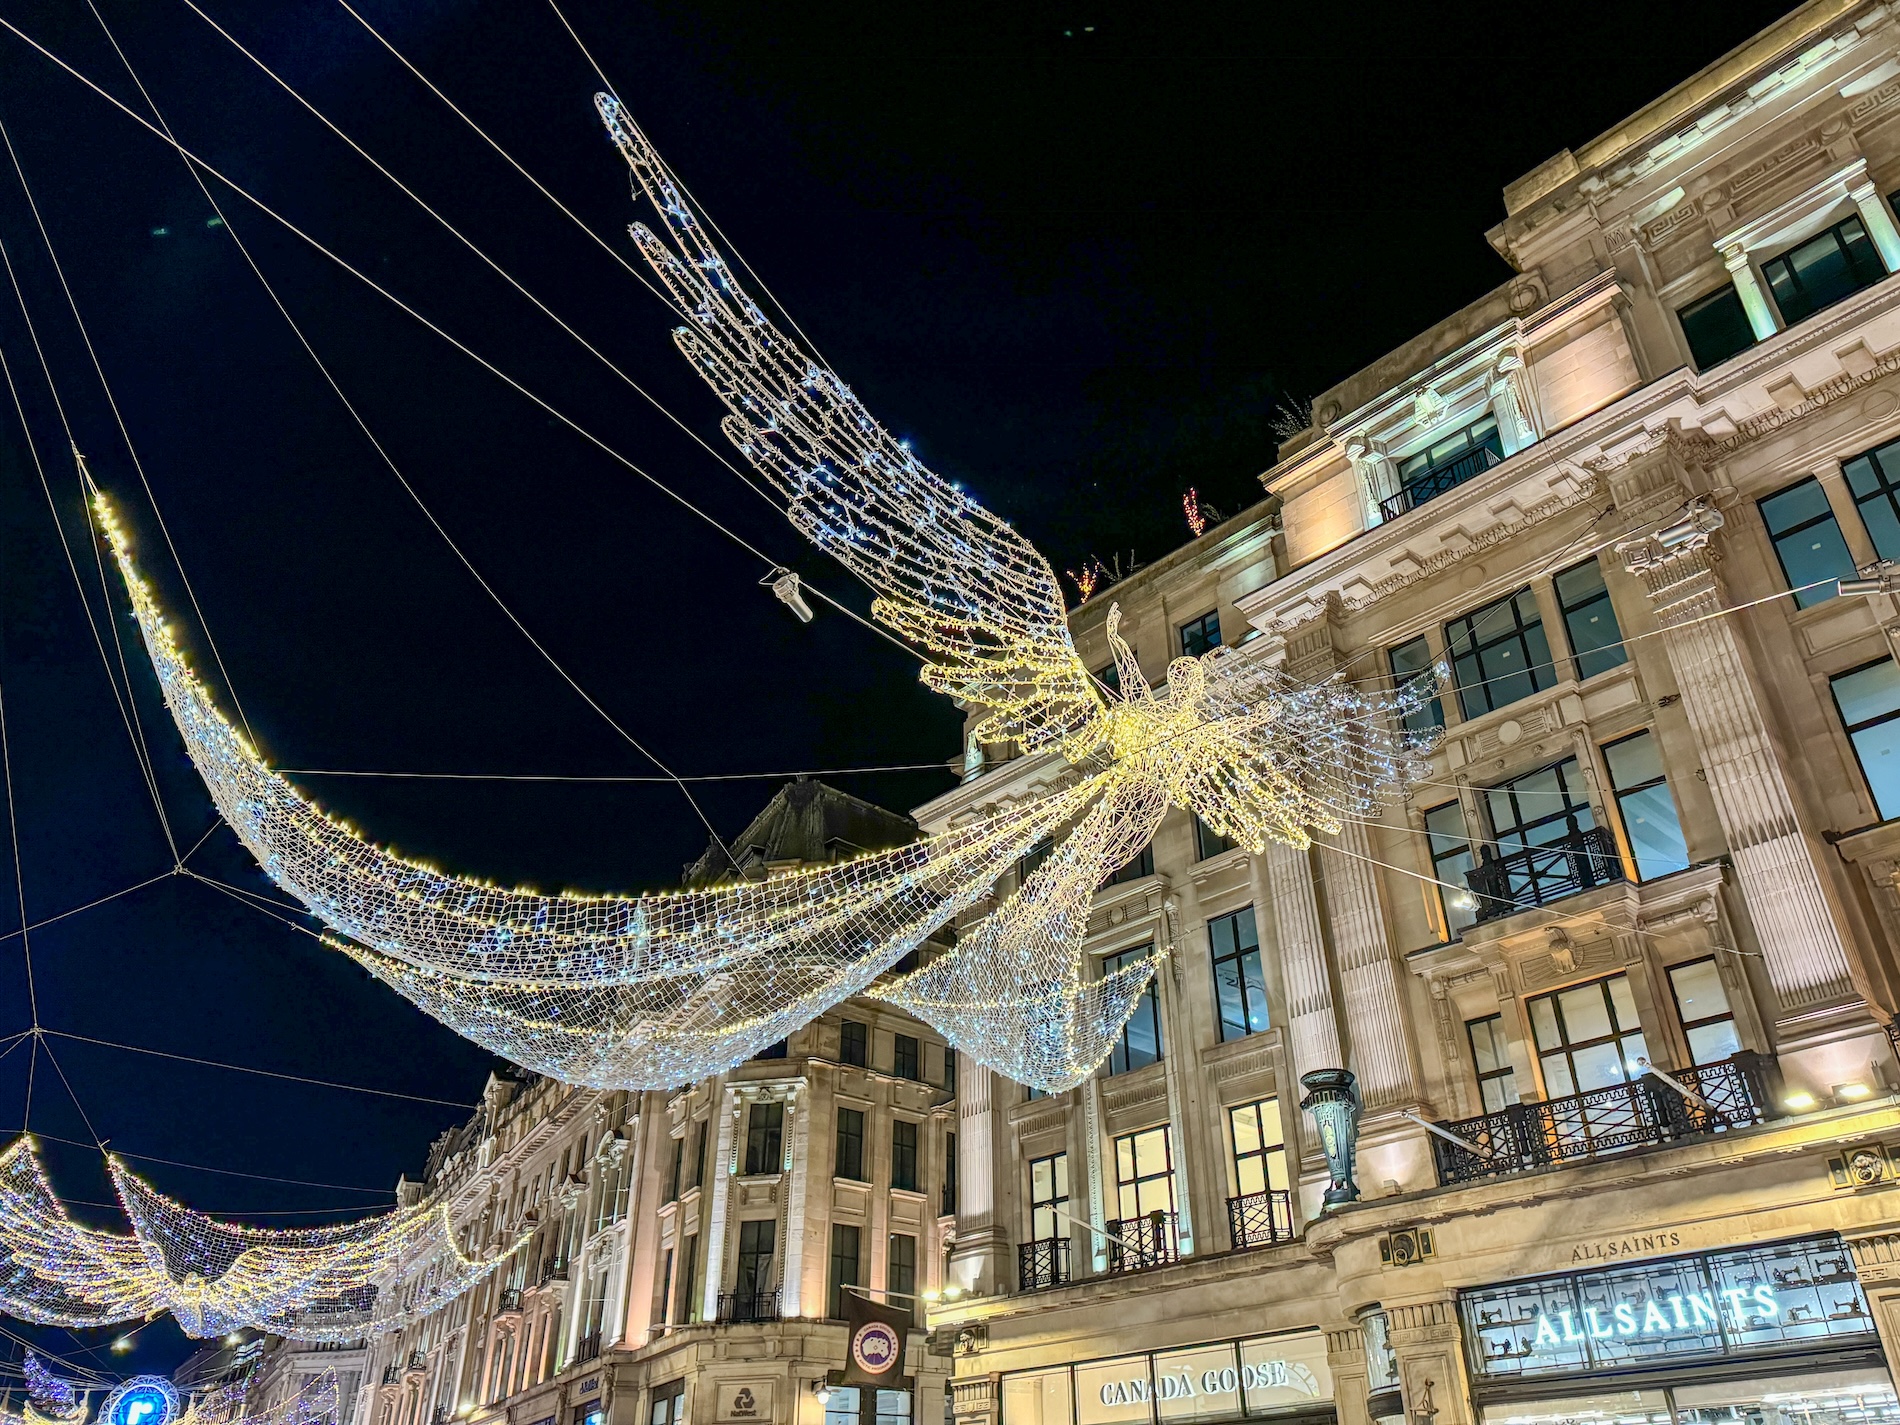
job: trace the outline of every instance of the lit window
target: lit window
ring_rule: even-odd
[[[1881,558],[1900,561],[1900,441],[1895,441],[1845,462],[1844,475],[1877,553]]]
[[[1433,671],[1434,664],[1426,638],[1422,635],[1387,651],[1389,664],[1395,687],[1402,690],[1420,678],[1429,678]],[[1409,732],[1423,734],[1444,726],[1444,715],[1441,700],[1436,696],[1403,716],[1401,725]]]
[[[1692,1063],[1699,1066],[1725,1061],[1740,1051],[1742,1047],[1732,1008],[1715,959],[1710,957],[1669,968],[1668,973],[1679,1016],[1690,1048]]]
[[[1404,458],[1398,465],[1400,492],[1380,502],[1383,518],[1392,519],[1475,477],[1503,459],[1502,444],[1495,417],[1488,412],[1472,424]]]
[[[1460,803],[1452,801],[1427,810],[1423,817],[1432,866],[1432,875],[1439,884],[1437,889],[1449,936],[1455,938],[1476,920],[1475,900],[1468,888],[1467,878],[1475,863],[1468,836],[1463,809]]]
[[[1885,266],[1859,217],[1853,216],[1761,265],[1784,322],[1792,324],[1884,278]]]
[[[1627,662],[1628,657],[1598,559],[1593,558],[1556,575],[1553,582],[1563,616],[1566,632],[1581,680]]]
[[[1647,1050],[1627,975],[1618,975],[1529,1000],[1528,1007],[1548,1097],[1558,1098],[1632,1081],[1644,1071],[1639,1061],[1647,1058]]]
[[[1220,647],[1222,642],[1217,609],[1181,626],[1179,632],[1182,655],[1188,657],[1198,657]]]
[[[1680,309],[1677,315],[1697,370],[1705,371],[1755,344],[1757,339],[1738,291],[1731,282]]]
[[[1533,594],[1526,588],[1446,624],[1445,636],[1463,716],[1469,719],[1519,700],[1555,683],[1549,648]]]
[[[832,1386],[824,1408],[824,1425],[860,1425],[861,1402],[859,1389],[855,1387]]]
[[[1058,1153],[1032,1160],[1030,1167],[1031,1238],[1037,1242],[1068,1236],[1067,1217],[1070,1199],[1067,1153]]]
[[[651,1397],[650,1425],[682,1425],[685,1382],[683,1378],[670,1384],[654,1387]]]
[[[1268,1098],[1228,1109],[1234,1156],[1235,1180],[1238,1195],[1245,1196],[1270,1190],[1289,1191],[1289,1180],[1282,1127],[1276,1098]]]
[[[1855,577],[1856,568],[1819,480],[1810,477],[1760,502],[1759,508],[1788,585],[1799,592],[1794,596],[1797,607],[1806,608],[1837,596],[1835,580]]]
[[[1122,1029],[1111,1051],[1106,1071],[1111,1075],[1127,1072],[1158,1062],[1162,1056],[1162,1036],[1155,985],[1151,978],[1136,1003],[1133,1013]],[[1104,978],[1152,957],[1154,946],[1150,944],[1105,957],[1101,968]]]
[[[1830,678],[1834,699],[1881,819],[1900,817],[1900,756],[1893,755],[1900,746],[1900,668],[1889,658]]]
[[[1171,1216],[1175,1212],[1174,1186],[1168,1129],[1165,1125],[1117,1138],[1115,1142],[1118,1215],[1124,1222],[1162,1212]]]
[[[907,1390],[877,1389],[875,1399],[875,1417],[873,1425],[912,1425],[912,1393]]]
[[[1467,1031],[1485,1113],[1495,1113],[1519,1101],[1514,1071],[1503,1029],[1502,1014],[1467,1021]]]
[[[1658,741],[1650,731],[1642,731],[1602,747],[1617,805],[1636,866],[1638,879],[1645,881],[1686,869],[1690,862],[1678,812],[1664,774]]]
[[[1254,911],[1251,906],[1207,922],[1222,1041],[1236,1039],[1270,1028],[1266,991]]]

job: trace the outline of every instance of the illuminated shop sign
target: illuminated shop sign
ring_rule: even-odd
[[[1332,1385],[1323,1333],[1312,1331],[1187,1347],[1005,1374],[1001,1382],[1002,1425],[1185,1425],[1262,1416],[1331,1402]]]
[[[1808,1343],[1850,1346],[1874,1341],[1874,1326],[1847,1248],[1836,1236],[1826,1235],[1759,1247],[1676,1258],[1504,1284],[1460,1293],[1460,1312],[1474,1373],[1482,1378],[1518,1379],[1787,1350]]]

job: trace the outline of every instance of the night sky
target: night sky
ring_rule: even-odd
[[[1502,217],[1500,187],[1564,146],[1580,144],[1778,16],[1777,3],[1336,6],[854,3],[825,6],[572,0],[565,12],[662,153],[866,404],[934,466],[1022,528],[1055,562],[1159,556],[1186,538],[1179,497],[1189,484],[1230,513],[1258,496],[1276,404],[1312,395],[1505,279],[1481,232]],[[11,169],[0,163],[0,227],[77,436],[207,671],[207,626],[265,754],[283,768],[638,776],[654,770],[542,662],[451,554],[324,386],[174,153],[11,36],[0,33],[0,107],[205,618],[191,612]],[[760,565],[228,191],[216,197],[379,439],[483,575],[604,708],[682,774],[931,763],[955,755],[958,715],[915,683],[915,662],[829,609],[805,627],[758,587]],[[32,932],[40,1020],[46,1029],[449,1101],[440,1105],[352,1094],[50,1039],[91,1128],[41,1054],[31,1103],[35,1131],[201,1167],[139,1163],[160,1186],[199,1207],[284,1226],[379,1202],[477,1095],[492,1061],[302,932],[180,876]],[[96,0],[180,140],[613,446],[823,588],[864,603],[780,518],[403,197],[177,0]],[[673,350],[668,313],[413,80],[334,0],[200,4],[696,431],[722,448],[717,405]],[[28,917],[38,922],[173,866],[11,403],[0,396],[0,659]],[[302,784],[387,845],[499,881],[624,891],[671,885],[707,838],[675,787],[304,779]],[[628,177],[589,103],[598,82],[551,10],[530,0],[361,0],[362,13],[596,230],[630,255]],[[19,310],[0,287],[0,336],[96,613],[105,616],[71,460]],[[113,609],[165,808],[181,852],[213,826],[114,587]],[[138,95],[83,0],[4,0],[0,13],[132,105]],[[168,1369],[187,1349],[169,1321],[144,1329],[134,1354],[80,1356],[100,1370]],[[905,809],[950,786],[946,772],[839,778],[850,790]],[[56,1184],[75,1201],[108,1200],[96,1152],[48,1142]],[[774,783],[711,783],[700,799],[723,835],[737,833]],[[206,876],[272,893],[227,829],[190,858]],[[0,1034],[31,1023],[18,934],[0,942]],[[29,1054],[0,1059],[0,1129],[19,1129]]]

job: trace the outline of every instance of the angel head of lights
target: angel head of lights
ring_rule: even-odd
[[[116,1235],[76,1225],[55,1195],[30,1139],[22,1137],[0,1152],[0,1311],[26,1321],[73,1328],[147,1319],[168,1311],[187,1335],[205,1339],[248,1326],[306,1342],[343,1342],[398,1328],[438,1309],[494,1271],[529,1239],[525,1232],[488,1257],[464,1255],[446,1205],[427,1203],[337,1226],[290,1231],[260,1229],[216,1220],[167,1199],[112,1157],[107,1166],[133,1235]]]

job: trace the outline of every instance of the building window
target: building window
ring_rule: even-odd
[[[1760,265],[1785,324],[1794,323],[1881,280],[1887,271],[1859,216],[1853,216]]]
[[[690,1323],[696,1319],[698,1304],[696,1300],[698,1267],[697,1235],[689,1235],[684,1240],[681,1247],[680,1284],[677,1310],[679,1323]]]
[[[1845,478],[1878,555],[1883,559],[1900,561],[1900,441],[1895,441],[1847,461],[1843,468]]]
[[[1553,580],[1579,679],[1585,679],[1629,661],[1598,559],[1593,558],[1557,574]]]
[[[1882,821],[1900,817],[1900,756],[1893,755],[1900,746],[1900,669],[1892,659],[1884,659],[1829,679],[1832,693],[1861,770]]]
[[[1204,861],[1234,849],[1238,843],[1213,829],[1196,814],[1194,822],[1196,840],[1197,860]]]
[[[1484,1111],[1494,1113],[1520,1101],[1503,1026],[1503,1016],[1499,1014],[1468,1021],[1466,1025]]]
[[[660,1279],[660,1295],[657,1309],[654,1319],[654,1325],[664,1325],[670,1320],[671,1294],[673,1283],[675,1252],[671,1247],[664,1250]]]
[[[770,1291],[776,1246],[776,1219],[746,1220],[740,1226],[737,1266],[734,1284],[736,1295],[741,1298],[740,1310],[760,1311],[758,1299]]]
[[[1163,1048],[1155,984],[1151,979],[1143,991],[1128,1022],[1124,1026],[1111,1051],[1107,1071],[1112,1076],[1159,1062]],[[1148,944],[1103,958],[1102,969],[1104,978],[1152,957],[1153,946]]]
[[[708,1137],[708,1120],[699,1120],[695,1126],[695,1163],[694,1174],[691,1186],[697,1188],[704,1186]]]
[[[1759,508],[1785,578],[1795,593],[1796,606],[1806,608],[1832,598],[1839,592],[1834,581],[1855,576],[1856,568],[1819,480],[1810,477],[1758,503]]]
[[[1155,874],[1152,844],[1144,846],[1136,856],[1109,874],[1102,885],[1111,886],[1129,883]]]
[[[914,1122],[900,1119],[893,1122],[890,1186],[894,1189],[916,1191],[918,1179],[918,1125]]]
[[[1554,683],[1549,648],[1531,589],[1527,588],[1446,624],[1445,635],[1463,717],[1470,719],[1528,696]]]
[[[1017,868],[1018,885],[1025,883],[1049,858],[1053,852],[1055,844],[1053,839],[1044,839],[1018,859]]]
[[[783,1039],[767,1046],[751,1057],[754,1061],[781,1059],[788,1057],[788,1041]]]
[[[957,1091],[957,1051],[954,1046],[946,1044],[943,1049],[943,1070],[942,1087],[947,1094],[954,1095]]]
[[[683,1425],[686,1382],[683,1378],[677,1381],[654,1387],[651,1394],[651,1407],[649,1425]]]
[[[1115,1142],[1118,1217],[1124,1222],[1145,1217],[1155,1212],[1173,1214],[1175,1207],[1169,1128],[1165,1125],[1117,1138]]]
[[[1067,1153],[1058,1153],[1031,1160],[1030,1170],[1031,1240],[1043,1241],[1068,1236],[1067,1215],[1070,1201]]]
[[[1714,957],[1669,967],[1668,974],[1679,1017],[1689,1046],[1692,1063],[1698,1066],[1722,1062],[1740,1051],[1742,1047],[1733,1012]]]
[[[957,1135],[953,1132],[947,1132],[944,1141],[944,1173],[941,1208],[941,1215],[949,1216],[955,1214],[957,1210],[958,1174],[957,1149]]]
[[[868,1031],[865,1023],[847,1019],[842,1022],[840,1033],[840,1059],[843,1064],[859,1067],[868,1067]]]
[[[1277,1098],[1269,1098],[1228,1109],[1233,1148],[1237,1195],[1246,1196],[1270,1190],[1287,1191],[1290,1185]]]
[[[1179,630],[1180,644],[1182,655],[1188,657],[1198,657],[1220,647],[1222,642],[1218,614],[1215,610],[1181,626]]]
[[[1664,774],[1658,739],[1647,729],[1602,747],[1614,796],[1640,880],[1645,881],[1686,869],[1690,863],[1678,812]]]
[[[1476,920],[1475,900],[1469,892],[1467,877],[1475,863],[1469,840],[1463,809],[1459,802],[1451,801],[1426,810],[1423,818],[1434,878],[1441,884],[1436,887],[1449,938],[1456,938]]]
[[[1121,696],[1120,668],[1116,662],[1111,661],[1108,665],[1096,671],[1094,676],[1098,683],[1112,696],[1117,697]]]
[[[1627,975],[1621,974],[1529,1000],[1528,1007],[1548,1098],[1566,1097],[1630,1081],[1640,1075],[1647,1051]]]
[[[874,1425],[912,1425],[912,1393],[907,1390],[896,1390],[880,1389],[876,1392]]]
[[[860,1286],[860,1230],[859,1226],[834,1223],[831,1229],[831,1247],[829,1277],[829,1317],[834,1320],[844,1319],[846,1287]]]
[[[916,1290],[916,1259],[917,1239],[914,1235],[892,1233],[888,1239],[886,1282],[887,1293],[894,1298],[907,1298],[902,1304],[908,1308],[913,1304]]]
[[[1429,680],[1434,677],[1434,664],[1426,638],[1422,635],[1387,651],[1389,665],[1395,687],[1401,691],[1421,678]],[[1444,714],[1441,700],[1436,695],[1401,718],[1402,727],[1409,732],[1422,735],[1444,726]]]
[[[782,1170],[781,1140],[783,1119],[783,1104],[779,1102],[756,1102],[751,1105],[748,1115],[744,1171],[747,1175],[776,1174]]]
[[[1738,290],[1731,282],[1679,309],[1677,315],[1697,370],[1705,371],[1753,345],[1757,339]]]
[[[1224,1042],[1267,1030],[1270,1026],[1267,998],[1254,910],[1251,906],[1208,922],[1207,927],[1212,956],[1221,1038]]]
[[[1403,459],[1398,466],[1401,502],[1387,517],[1421,505],[1500,462],[1504,458],[1496,417],[1488,412],[1472,424]]]
[[[830,1388],[829,1396],[824,1406],[824,1425],[860,1425],[861,1398],[858,1387],[835,1386]]]
[[[863,1171],[863,1155],[865,1115],[862,1110],[841,1106],[838,1110],[836,1140],[836,1177],[856,1181],[868,1181]]]
[[[677,1201],[681,1194],[682,1171],[684,1159],[685,1141],[683,1136],[674,1140],[668,1180],[666,1201],[670,1202]]]
[[[1585,793],[1577,758],[1573,757],[1484,790],[1483,795],[1496,843],[1496,853],[1507,865],[1503,889],[1510,904],[1517,907],[1541,905],[1580,890],[1577,858],[1595,853],[1583,835],[1595,828],[1594,813]],[[1577,854],[1523,854],[1561,846]]]
[[[922,1081],[921,1049],[919,1040],[913,1036],[898,1034],[894,1036],[893,1071],[897,1077],[914,1081]]]

